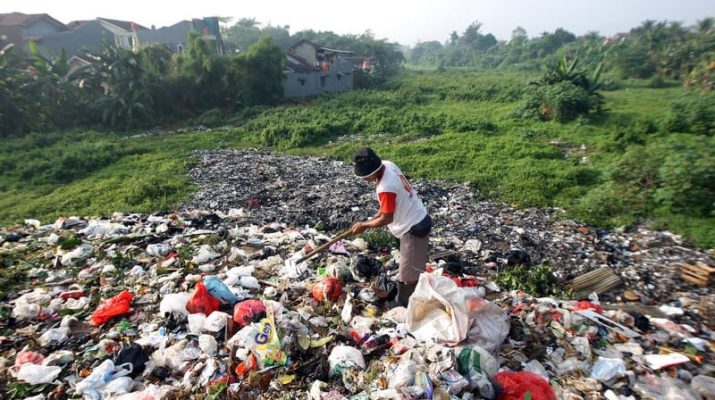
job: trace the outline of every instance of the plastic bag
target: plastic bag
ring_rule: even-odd
[[[477,288],[460,288],[448,277],[438,276],[423,272],[420,277],[414,292],[410,298],[408,307],[407,326],[410,333],[418,339],[427,342],[436,342],[455,346],[468,337],[477,344],[488,351],[496,351],[508,334],[509,328],[508,318],[505,312],[496,305],[485,300],[480,297]]]
[[[149,354],[141,345],[134,343],[123,346],[118,353],[115,359],[115,365],[121,365],[127,363],[132,364],[132,371],[129,375],[132,377],[136,377],[142,373],[145,369],[145,366],[149,359]]]
[[[365,282],[376,276],[380,275],[384,268],[382,263],[377,259],[361,254],[359,254],[352,259],[350,267],[350,271],[353,277],[356,281]]]
[[[64,266],[68,266],[76,261],[80,260],[85,259],[91,255],[93,251],[93,248],[91,244],[84,243],[79,246],[73,250],[69,252],[64,254],[61,259],[61,264]]]
[[[220,256],[220,254],[216,253],[210,245],[205,244],[201,246],[197,254],[193,257],[192,262],[195,264],[204,264]]]
[[[160,304],[160,313],[163,317],[170,313],[176,313],[189,316],[189,312],[187,311],[186,306],[190,298],[190,294],[185,292],[180,293],[172,293],[164,295]]]
[[[335,376],[340,375],[342,371],[350,368],[357,367],[364,370],[366,365],[361,351],[354,347],[342,345],[337,345],[332,350],[328,358],[330,369],[330,375]]]
[[[462,348],[457,357],[457,369],[465,378],[468,382],[469,388],[478,390],[481,396],[485,398],[494,398],[494,389],[488,378],[497,372],[498,364],[494,357],[485,350],[477,346]]]
[[[106,360],[100,364],[100,365],[93,369],[91,373],[83,380],[77,383],[74,391],[78,394],[82,394],[86,392],[97,391],[106,386],[106,384],[112,380],[114,373],[115,366],[112,360]],[[126,373],[120,375],[126,375]]]
[[[488,352],[478,346],[471,346],[462,348],[457,355],[457,370],[468,379],[474,374],[483,374],[487,377],[491,377],[496,374],[499,366],[497,360]]]
[[[62,369],[60,366],[47,366],[30,363],[24,363],[22,365],[17,373],[17,379],[28,383],[32,385],[45,384],[52,382],[58,377]]]
[[[591,378],[595,379],[601,382],[606,382],[618,376],[624,376],[626,372],[625,364],[623,359],[613,358],[599,357],[597,361],[593,366],[591,376]]]
[[[312,291],[313,297],[316,301],[337,301],[342,294],[343,288],[343,284],[339,279],[332,277],[328,277],[320,281],[315,284]]]
[[[135,382],[133,379],[127,376],[119,377],[108,382],[105,387],[101,390],[103,394],[119,394],[128,393],[131,389]]]
[[[203,353],[205,353],[210,356],[212,356],[216,353],[218,346],[216,339],[212,335],[201,334],[198,339],[199,347]]]
[[[171,249],[168,245],[161,243],[157,243],[159,244],[151,244],[147,246],[146,251],[148,255],[156,257],[162,257],[168,254]]]
[[[42,354],[36,352],[30,351],[22,351],[17,353],[14,364],[15,370],[19,370],[22,365],[29,363],[34,364],[38,364],[38,365],[42,364],[45,358]]]
[[[334,277],[343,281],[347,280],[351,278],[351,272],[348,266],[345,262],[339,260],[331,263],[326,267],[326,272],[327,276]]]
[[[214,276],[208,276],[203,278],[203,283],[210,295],[220,300],[224,304],[228,304],[232,305],[238,302],[238,298],[236,296],[218,277]]]
[[[260,289],[261,287],[260,283],[258,282],[257,278],[250,276],[241,276],[239,279],[239,285],[247,289]]]
[[[269,306],[266,310],[266,317],[257,324],[257,329],[254,335],[250,337],[247,347],[254,353],[259,363],[260,368],[271,366],[279,366],[287,364],[287,355],[281,349],[281,344],[276,329],[272,310]]]
[[[192,314],[201,313],[209,316],[213,311],[217,311],[220,307],[220,303],[219,300],[210,295],[208,291],[202,282],[196,282],[195,291],[191,296],[186,306],[187,311]]]
[[[460,393],[469,386],[469,382],[460,374],[456,371],[450,370],[439,375],[439,380],[442,384],[442,386],[446,386],[449,394],[456,395]]]
[[[217,332],[224,329],[230,316],[223,312],[217,311],[212,313],[204,320],[203,325],[203,330],[213,332]]]
[[[52,366],[63,366],[68,364],[74,361],[75,357],[74,352],[67,350],[59,350],[54,352],[44,359],[42,363],[43,365]]]
[[[57,344],[61,344],[68,340],[69,334],[69,328],[59,327],[61,328],[53,328],[48,330],[42,334],[39,338],[39,343],[44,347],[48,346],[53,343]]]
[[[501,400],[522,400],[528,397],[532,400],[558,400],[553,390],[546,379],[537,374],[525,371],[517,372],[504,371],[496,374],[494,380],[503,389]]]
[[[131,302],[133,298],[132,294],[125,290],[117,295],[102,302],[100,304],[92,316],[91,319],[93,325],[98,326],[103,324],[113,317],[125,314],[129,312]]]
[[[189,332],[196,334],[200,334],[203,330],[204,324],[206,320],[206,315],[202,313],[198,313],[194,314],[190,314],[187,319],[187,323]]]
[[[259,321],[265,317],[266,313],[266,308],[263,302],[260,300],[251,299],[253,300],[245,300],[239,303],[234,306],[233,319],[241,328],[253,322]]]

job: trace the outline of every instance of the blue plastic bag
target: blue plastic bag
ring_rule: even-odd
[[[220,300],[224,304],[228,304],[233,305],[239,301],[235,294],[216,276],[207,276],[203,278],[203,283],[210,295]]]

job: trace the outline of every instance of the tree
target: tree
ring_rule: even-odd
[[[233,59],[229,79],[232,84],[237,86],[236,99],[239,105],[248,106],[262,104],[273,104],[283,97],[282,73],[284,60],[284,54],[279,47],[275,46],[269,38],[264,38],[252,46],[244,53]]]
[[[18,59],[13,55],[14,44],[9,44],[0,50],[0,137],[7,136],[25,131],[26,127],[26,117],[23,107],[27,100],[22,94],[19,89],[23,84],[24,79],[18,67]]]
[[[149,88],[151,84],[151,75],[147,75],[141,66],[137,54],[131,51],[110,44],[106,44],[101,52],[88,54],[96,61],[82,72],[87,80],[93,83],[94,90],[98,92],[98,97],[91,103],[90,108],[100,116],[103,124],[111,128],[130,129],[149,126],[153,121],[154,115],[153,106],[154,102]]]
[[[412,50],[410,54],[410,62],[416,64],[436,64],[439,60],[443,47],[439,41],[430,41],[426,42],[418,42]]]

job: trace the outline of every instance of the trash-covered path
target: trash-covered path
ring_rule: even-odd
[[[22,225],[0,228],[0,266],[3,278],[0,329],[0,397],[14,399],[312,399],[319,400],[478,399],[711,399],[715,394],[715,332],[715,296],[708,271],[714,260],[671,234],[640,228],[625,232],[599,231],[563,218],[560,210],[517,209],[479,200],[468,186],[441,182],[413,182],[434,218],[436,228],[431,237],[431,262],[407,308],[393,306],[397,263],[393,242],[375,235],[340,241],[326,253],[298,264],[295,260],[326,241],[341,228],[376,212],[372,188],[352,176],[350,167],[331,160],[282,156],[246,151],[199,152],[200,162],[190,175],[200,189],[184,209],[147,215],[116,213],[107,218],[63,217],[48,226],[30,218]],[[550,283],[564,299],[505,290],[494,282],[498,272],[530,274],[548,263],[558,278]],[[702,278],[706,286],[692,284]]]

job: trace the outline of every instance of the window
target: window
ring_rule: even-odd
[[[182,54],[183,54],[184,49],[183,44],[178,44],[177,47],[177,53]]]
[[[321,87],[325,87],[327,82],[326,83],[326,78],[325,76],[321,76],[320,80],[321,86]]]
[[[337,80],[340,81],[342,76],[341,74],[337,74]]]
[[[304,86],[306,82],[306,79],[302,78],[298,79],[298,80],[301,86]]]

